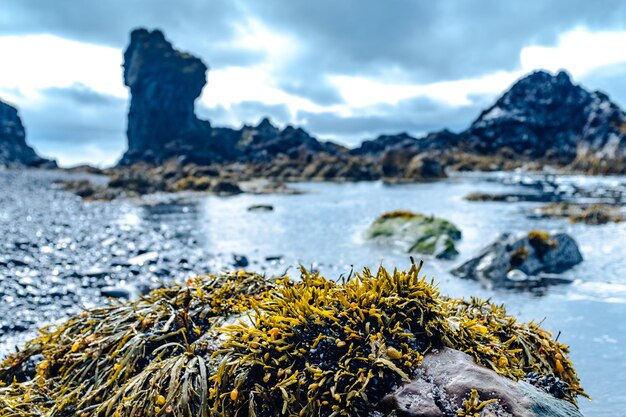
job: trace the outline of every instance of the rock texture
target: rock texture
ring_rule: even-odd
[[[571,281],[556,275],[564,272],[583,261],[582,256],[574,239],[567,234],[561,233],[552,235],[541,231],[530,231],[525,237],[512,234],[504,234],[481,251],[479,255],[471,259],[452,271],[454,275],[464,278],[478,280],[491,287],[520,287],[529,288]]]
[[[456,415],[456,410],[464,410],[464,401],[470,397],[472,390],[476,390],[480,401],[496,400],[483,408],[479,415],[483,417],[505,416],[510,417],[582,417],[580,411],[572,404],[554,397],[544,391],[524,382],[515,382],[475,363],[469,355],[453,349],[444,348],[426,355],[422,362],[420,375],[415,379],[403,385],[385,397],[379,405],[380,412],[387,416],[410,417],[442,417]]]
[[[0,100],[0,167],[8,167],[12,168],[27,167],[56,167],[56,162],[39,157],[34,150],[26,142],[26,137],[25,130],[16,108]]]

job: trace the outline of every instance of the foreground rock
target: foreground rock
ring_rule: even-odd
[[[425,416],[578,416],[575,396],[584,394],[565,346],[534,324],[517,323],[503,308],[475,298],[468,301],[440,297],[438,291],[421,276],[419,266],[413,265],[408,272],[366,271],[344,284],[304,271],[298,281],[285,277],[269,280],[259,275],[242,272],[190,279],[186,284],[157,289],[139,300],[85,311],[36,339],[0,363],[0,410],[15,417],[38,415],[110,415],[122,417],[141,415],[228,416],[242,415],[265,417],[281,415],[323,417],[340,414],[353,417],[420,415]],[[536,388],[515,382],[524,379],[554,381],[547,389],[553,397]],[[413,403],[423,398],[424,408]],[[472,359],[461,351],[472,352]]]
[[[0,167],[16,168],[29,167],[56,168],[56,162],[42,158],[26,143],[26,133],[23,125],[16,108],[0,100]]]
[[[503,288],[531,288],[567,282],[571,280],[554,274],[559,274],[582,262],[583,258],[574,239],[563,233],[552,235],[542,231],[532,231],[524,236],[509,234],[503,234],[495,242],[483,249],[477,257],[471,259],[450,272],[455,275],[463,278],[477,280],[490,287]]]
[[[396,246],[407,252],[431,255],[441,259],[451,259],[459,254],[454,243],[461,239],[461,232],[453,223],[441,218],[425,216],[421,214],[404,211],[395,211],[381,215],[370,227],[367,232],[367,237],[380,243]]]
[[[571,403],[560,401],[548,392],[521,381],[516,382],[499,375],[492,370],[475,363],[471,356],[454,349],[444,348],[425,355],[422,362],[420,376],[405,384],[383,398],[378,407],[388,416],[395,412],[397,416],[410,417],[443,417],[455,415],[458,409],[466,416],[480,415],[485,417],[492,416],[527,417],[579,417],[583,414]]]
[[[536,215],[542,217],[567,218],[573,223],[583,223],[591,225],[600,225],[613,222],[618,223],[624,221],[624,217],[619,208],[611,205],[601,204],[580,204],[559,202],[546,205],[538,208],[532,212]]]

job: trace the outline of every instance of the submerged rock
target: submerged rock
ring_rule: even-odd
[[[272,279],[244,272],[210,275],[188,280],[186,284],[156,289],[136,301],[122,302],[83,312],[47,332],[0,363],[0,409],[15,417],[39,415],[106,415],[126,417],[141,415],[216,416],[262,416],[326,417],[337,414],[356,417],[383,416],[577,416],[576,395],[584,395],[565,346],[535,324],[518,323],[503,308],[475,298],[469,301],[443,297],[420,273],[420,266],[413,265],[408,272],[388,272],[382,268],[374,275],[368,270],[341,284],[304,270],[296,282],[285,276]],[[560,400],[538,390],[556,385]],[[517,381],[524,379],[534,382],[538,388]],[[524,414],[531,407],[536,414]],[[412,401],[421,401],[419,409]]]
[[[454,275],[468,279],[478,280],[489,286],[498,287],[535,287],[560,282],[552,275],[542,275],[561,273],[582,262],[583,258],[574,239],[567,234],[561,233],[551,235],[546,232],[538,231],[532,231],[524,236],[509,234],[503,234],[494,242],[482,250],[479,255],[451,271]],[[568,282],[564,277],[561,282]]]
[[[367,237],[380,243],[387,244],[399,247],[407,252],[431,255],[443,259],[451,259],[459,254],[454,243],[461,239],[461,231],[452,223],[446,220],[432,216],[431,217],[416,213],[404,211],[395,211],[381,215],[370,227],[367,232]]]
[[[256,205],[252,205],[247,208],[247,211],[262,211],[267,212],[275,210],[273,209],[275,208],[271,205],[260,204]]]
[[[16,108],[0,100],[0,167],[20,168],[23,167],[33,167],[56,168],[56,162],[42,158],[26,142],[26,132]]]

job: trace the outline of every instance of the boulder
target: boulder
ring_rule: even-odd
[[[565,233],[559,233],[552,235],[542,231],[534,230],[525,235],[503,234],[493,243],[484,248],[478,255],[451,271],[452,274],[463,278],[477,280],[490,287],[526,287],[530,288],[554,283],[565,282],[569,280],[556,280],[553,275],[543,274],[559,274],[582,262],[583,258],[574,239]]]
[[[18,168],[29,167],[56,168],[56,162],[40,157],[26,142],[26,133],[17,109],[13,106],[0,100],[0,167]]]
[[[451,259],[457,256],[458,252],[455,246],[455,242],[461,239],[461,231],[452,223],[444,219],[426,216],[421,214],[405,211],[395,211],[381,215],[370,227],[367,232],[367,237],[380,243],[397,247],[407,252],[431,255],[441,259]]]
[[[581,413],[573,404],[556,397],[545,390],[523,381],[517,382],[499,375],[494,371],[478,364],[467,354],[450,348],[441,348],[425,355],[417,378],[403,384],[383,398],[377,407],[384,416],[413,417],[443,417],[457,414],[458,409],[464,411],[473,406],[477,414],[458,414],[486,417],[504,416],[513,417],[582,417]],[[560,384],[558,380],[554,379],[554,384]]]

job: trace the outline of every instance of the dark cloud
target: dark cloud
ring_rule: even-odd
[[[472,77],[498,70],[512,70],[518,67],[520,49],[533,43],[553,44],[560,33],[578,26],[587,26],[591,28],[624,28],[626,24],[626,3],[614,0],[597,3],[580,0],[563,1],[489,0],[459,2],[398,0],[391,2],[352,0],[320,0],[313,2],[286,2],[278,0],[268,0],[261,2],[249,2],[248,9],[276,29],[297,35],[304,42],[301,59],[295,64],[308,69],[317,68],[323,74],[330,72],[352,75],[387,75],[394,78],[403,77],[407,81],[423,83]]]
[[[47,97],[48,100],[60,100],[83,106],[104,107],[114,107],[118,108],[124,104],[125,100],[109,95],[100,93],[82,84],[78,83],[66,88],[53,87],[45,89],[41,92]]]
[[[244,124],[256,124],[265,117],[269,117],[276,125],[288,125],[292,118],[290,110],[286,105],[280,104],[275,105],[254,101],[244,101],[246,102],[237,103],[228,108],[220,106],[209,108],[202,104],[196,105],[196,113],[200,119],[210,120],[213,126],[222,126],[239,127]],[[233,120],[242,121],[238,126],[232,126]]]
[[[510,0],[431,1],[395,0],[387,3],[374,0],[319,0],[315,1],[253,0],[187,0],[183,3],[164,0],[54,0],[5,0],[0,11],[0,34],[32,34],[49,33],[80,41],[125,48],[130,30],[136,27],[161,28],[177,48],[201,57],[213,70],[233,66],[255,66],[268,58],[265,48],[252,49],[233,45],[242,28],[251,28],[250,21],[255,20],[280,36],[286,36],[295,41],[295,47],[286,60],[271,61],[275,84],[284,91],[322,105],[341,103],[342,99],[328,79],[332,75],[369,76],[395,83],[426,83],[472,78],[499,71],[518,70],[520,49],[530,45],[553,46],[561,33],[580,27],[596,30],[626,29],[626,2],[615,0],[592,2],[585,0]],[[124,147],[125,116],[127,105],[123,100],[100,95],[82,85],[66,89],[48,89],[42,103],[25,103],[21,107],[32,142],[51,141],[58,143],[98,142],[98,146],[117,146],[120,153]],[[350,138],[352,142],[381,133],[405,131],[418,134],[447,127],[457,131],[466,127],[494,97],[473,97],[470,105],[453,107],[420,98],[401,102],[395,106],[376,105],[347,119],[331,113],[314,114],[301,111],[295,119],[316,135],[334,138]],[[227,109],[199,107],[198,114],[218,125],[254,123],[266,114],[280,124],[294,122],[287,106],[245,101]],[[596,71],[581,80],[585,86],[606,91],[620,103],[626,103],[626,90],[622,82],[626,67],[618,66]]]
[[[296,59],[277,65],[276,76],[282,88],[322,104],[340,102],[339,98],[325,78],[330,74],[386,76],[395,81],[423,83],[472,77],[500,70],[513,70],[519,66],[519,50],[530,44],[552,45],[560,33],[581,26],[597,29],[626,28],[626,2],[619,0],[605,0],[601,3],[584,0],[559,1],[555,0],[537,1],[518,0],[432,1],[397,0],[383,3],[376,0],[328,0],[304,1],[264,0],[215,1],[189,0],[181,3],[167,0],[133,0],[86,1],[60,0],[45,2],[38,0],[6,0],[0,13],[0,33],[53,33],[78,40],[105,44],[121,48],[125,46],[129,31],[136,26],[161,27],[176,46],[199,56],[213,68],[222,68],[232,65],[252,65],[265,57],[262,51],[234,47],[229,43],[238,36],[237,27],[247,27],[251,17],[276,32],[297,41]]]
[[[368,114],[343,117],[331,112],[317,113],[299,112],[297,118],[304,127],[322,136],[332,137],[338,134],[344,144],[355,146],[365,138],[373,138],[383,133],[390,134],[405,132],[417,137],[427,133],[447,128],[454,131],[460,131],[466,128],[491,101],[492,97],[480,96],[471,97],[471,103],[463,106],[451,106],[423,97],[401,101],[396,105],[383,105],[373,106],[367,109]]]
[[[27,100],[20,100],[16,103],[19,108],[21,117],[26,128],[28,142],[43,153],[49,156],[55,157],[79,152],[87,146],[91,146],[102,154],[121,156],[121,152],[126,148],[126,117],[127,107],[126,100],[116,97],[101,94],[81,85],[74,85],[67,88],[52,88],[43,90],[42,100],[33,103]]]

